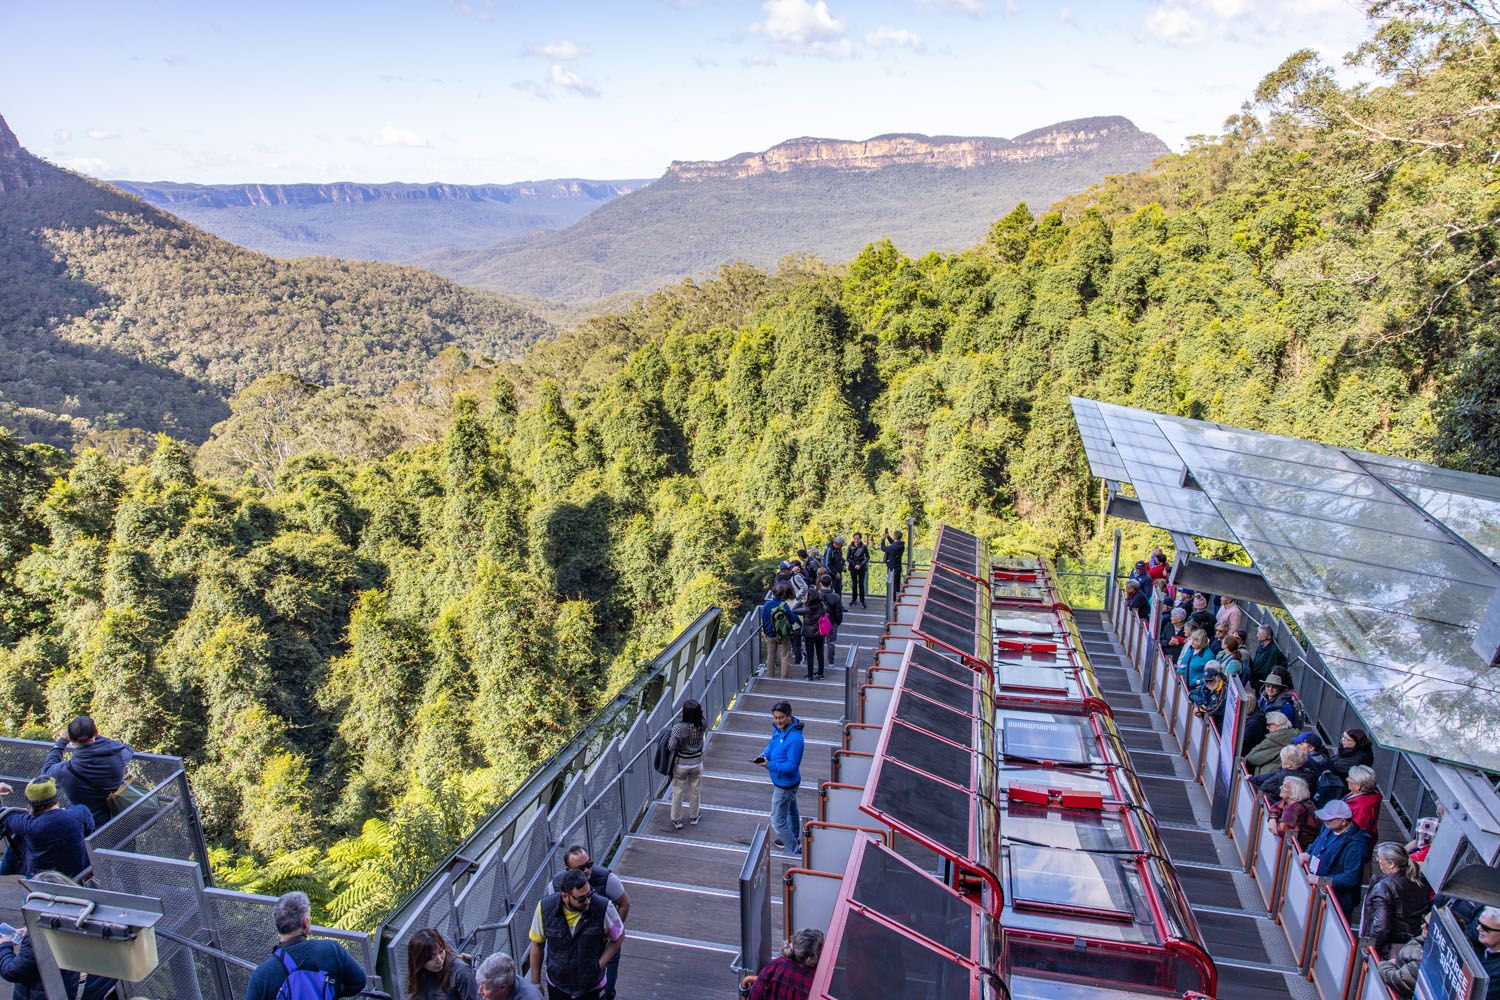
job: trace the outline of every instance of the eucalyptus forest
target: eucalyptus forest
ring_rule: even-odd
[[[983,534],[997,550],[1073,555],[1099,553],[1098,502],[1067,401],[1074,394],[1500,474],[1500,333],[1496,321],[1500,204],[1500,37],[1471,4],[1379,2],[1357,61],[1377,82],[1346,87],[1310,51],[1291,55],[1216,136],[1052,206],[1017,206],[970,249],[912,259],[879,241],[843,265],[797,256],[770,270],[728,264],[710,280],[681,283],[540,343],[518,360],[494,363],[450,347],[422,379],[375,397],[271,373],[248,384],[201,447],[160,436],[145,450],[67,452],[7,435],[0,443],[0,724],[7,734],[51,738],[69,717],[88,710],[108,735],[187,758],[221,881],[258,892],[307,889],[324,921],[367,929],[486,813],[707,605],[739,614],[785,552],[835,531],[948,522]]]

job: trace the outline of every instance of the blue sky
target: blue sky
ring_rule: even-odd
[[[718,159],[804,134],[856,139],[895,131],[1012,136],[1061,119],[1120,113],[1180,149],[1189,135],[1217,132],[1262,77],[1295,49],[1312,47],[1336,64],[1367,32],[1358,0],[859,0],[557,0],[369,0],[360,4],[271,0],[233,5],[208,0],[0,0],[0,111],[26,147],[56,162],[105,178],[204,182],[385,181],[506,182],[554,177],[655,177],[674,159]]]

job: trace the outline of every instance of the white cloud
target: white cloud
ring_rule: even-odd
[[[1171,45],[1194,45],[1206,40],[1210,34],[1209,27],[1205,21],[1186,8],[1176,3],[1169,2],[1159,4],[1150,11],[1142,27],[1146,36]]]
[[[370,143],[376,146],[428,147],[429,143],[425,138],[411,130],[399,128],[389,125],[384,125]]]
[[[986,3],[982,0],[920,0],[921,6],[935,8],[952,13],[974,16],[980,16],[987,12]],[[1008,3],[1008,7],[1013,6],[1013,3]]]
[[[72,131],[67,129],[56,129],[53,134],[53,141],[59,144],[66,144],[72,141],[73,135]]]
[[[600,93],[595,84],[560,64],[554,63],[550,70],[550,81],[557,87],[590,97],[599,97]]]
[[[59,165],[70,170],[98,177],[108,172],[108,163],[102,159],[89,157],[76,157],[58,161]]]
[[[571,41],[563,40],[555,42],[533,44],[526,49],[526,54],[556,62],[561,61],[572,61],[588,54],[588,50]]]
[[[1264,44],[1292,33],[1303,39],[1314,22],[1357,17],[1359,13],[1343,0],[1155,0],[1140,28],[1145,38],[1177,46],[1197,45],[1215,38],[1250,44]]]
[[[865,34],[865,42],[873,48],[891,47],[896,48],[907,48],[919,51],[924,48],[924,41],[920,36],[905,28],[893,28],[882,25]]]
[[[832,14],[825,0],[766,0],[763,6],[766,16],[764,20],[751,25],[751,31],[763,34],[780,50],[792,54],[811,55],[834,59],[848,58],[853,52],[853,44],[847,36],[847,24]]]
[[[119,133],[107,130],[94,128],[87,131],[87,136],[91,139],[98,141],[104,141],[113,140],[119,138]]]
[[[1077,26],[1076,20],[1071,7],[1065,6],[1059,9],[1058,16],[1061,21],[1070,25]]]

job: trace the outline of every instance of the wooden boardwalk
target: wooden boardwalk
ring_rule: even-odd
[[[871,608],[847,610],[834,665],[822,681],[801,680],[801,668],[794,668],[794,679],[756,677],[707,739],[700,825],[673,831],[669,815],[670,787],[636,831],[624,838],[611,866],[627,887],[632,903],[617,990],[619,1000],[663,1000],[682,997],[732,996],[736,978],[730,967],[738,952],[740,932],[738,878],[752,837],[758,825],[769,825],[771,789],[765,770],[750,761],[763,749],[771,731],[771,705],[785,698],[804,725],[805,746],[799,802],[802,819],[817,818],[817,785],[830,777],[831,751],[840,745],[846,658],[852,645],[856,662],[868,662],[883,631],[883,601],[871,600]],[[773,934],[778,941],[782,935],[780,875],[799,860],[773,854]]]

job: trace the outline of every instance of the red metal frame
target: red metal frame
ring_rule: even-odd
[[[856,844],[842,878],[843,882],[825,938],[824,955],[830,958],[837,954],[851,912],[856,912],[878,924],[969,970],[973,976],[970,997],[975,1000],[981,996],[981,977],[987,972],[971,957],[980,954],[981,910],[965,898],[971,909],[970,940],[970,955],[961,955],[927,937],[914,928],[909,928],[878,911],[856,901],[852,897],[859,869],[869,848],[868,841]],[[810,997],[826,1000],[834,1000],[828,992],[837,962],[827,959],[819,963],[810,991]],[[905,859],[893,853],[897,861],[930,878]],[[962,894],[946,886],[948,890],[963,898]]]

